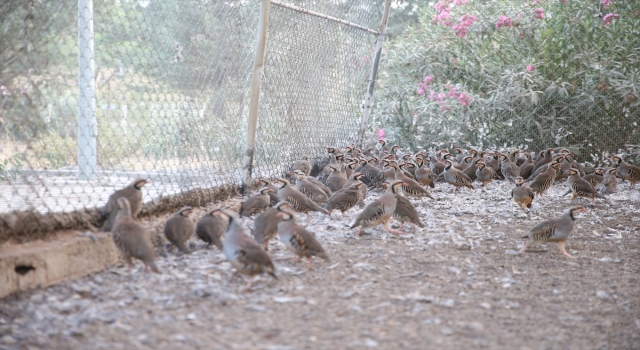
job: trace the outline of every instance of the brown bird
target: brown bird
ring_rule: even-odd
[[[396,194],[397,203],[396,208],[392,216],[396,220],[400,221],[400,225],[399,230],[403,228],[404,222],[409,222],[411,225],[416,226],[423,228],[424,226],[421,221],[419,215],[416,208],[410,200],[400,194]],[[386,190],[389,184],[390,183],[386,182],[382,184]]]
[[[275,185],[270,181],[266,179],[260,179],[256,182],[262,187],[266,186],[274,190],[273,192],[269,192],[270,201],[270,205],[272,206],[279,202],[278,196],[277,195],[278,187]]]
[[[328,199],[325,209],[330,213],[334,210],[339,210],[344,218],[344,213],[352,208],[359,202],[362,200],[362,189],[366,190],[366,186],[361,183],[353,186],[344,188],[336,192]]]
[[[293,172],[296,170],[300,170],[304,175],[309,176],[309,175],[311,171],[312,167],[309,161],[309,157],[308,156],[304,156],[301,160],[298,160],[293,163],[289,169],[289,172]]]
[[[530,244],[549,242],[553,242],[557,244],[562,254],[570,258],[574,257],[566,252],[565,245],[569,235],[573,231],[575,224],[575,215],[581,212],[587,212],[587,209],[581,206],[574,206],[565,211],[564,215],[558,218],[545,221],[535,226],[527,235],[523,237],[529,240],[526,244],[522,252],[524,253]]]
[[[102,232],[107,232],[111,230],[115,221],[115,218],[119,210],[117,202],[118,198],[126,198],[129,202],[132,218],[135,219],[141,208],[142,200],[142,195],[141,188],[151,182],[144,179],[135,179],[130,185],[122,189],[115,191],[109,198],[102,210],[103,215],[108,217],[107,220],[101,229]]]
[[[326,203],[326,202],[332,191],[328,188],[320,181],[312,177],[306,176],[299,170],[297,170],[292,173],[296,178],[296,189],[318,204]]]
[[[245,291],[250,291],[254,276],[259,274],[266,273],[277,279],[274,266],[269,256],[261,247],[258,243],[247,235],[242,228],[240,219],[236,213],[227,209],[216,209],[213,214],[224,219],[228,224],[223,243],[223,252],[231,264],[237,271],[232,278],[239,273],[251,276]]]
[[[526,158],[526,160],[519,166],[521,178],[522,176],[524,180],[528,179],[531,174],[532,168],[533,170],[534,163],[530,154],[527,152],[528,153],[524,153]]]
[[[531,180],[530,188],[540,197],[547,190],[551,187],[557,175],[557,170],[559,167],[559,162],[555,161],[552,161],[551,167],[546,171],[538,175]]]
[[[624,180],[628,180],[631,184],[631,189],[634,189],[636,182],[640,181],[640,167],[634,166],[627,163],[623,161],[621,157],[617,156],[609,156],[615,165],[620,177]]]
[[[269,251],[269,242],[277,233],[277,226],[281,219],[281,218],[278,214],[280,211],[275,207],[288,207],[292,209],[291,204],[287,202],[279,202],[272,208],[268,209],[257,216],[254,222],[254,228],[253,233],[255,240],[259,243],[264,245],[264,250]]]
[[[190,249],[186,246],[186,242],[189,240],[193,233],[195,228],[193,222],[189,216],[193,210],[191,207],[184,207],[175,213],[166,221],[164,229],[164,235],[171,244],[176,246],[179,250],[185,254],[190,253]]]
[[[506,154],[500,154],[499,158],[500,160],[500,168],[503,175],[507,181],[511,182],[515,182],[515,179],[520,176],[520,170],[518,166],[513,162],[511,160]]]
[[[427,197],[431,199],[435,200],[428,190],[424,188],[421,184],[403,174],[401,170],[396,167],[395,170],[395,180],[403,181],[402,190],[407,196],[416,197],[420,199],[421,203],[423,203],[423,197]]]
[[[617,176],[618,170],[614,168],[613,169],[609,169],[607,173],[604,177],[598,188],[599,192],[604,195],[615,193],[617,187],[618,181]]]
[[[260,188],[257,194],[248,198],[247,200],[242,203],[239,211],[240,217],[246,216],[248,217],[261,212],[267,208],[270,204],[270,200],[269,193],[274,192],[274,190],[267,186],[265,186]]]
[[[515,186],[511,192],[511,196],[513,199],[519,206],[523,211],[526,208],[531,208],[534,197],[534,193],[531,188],[524,184],[524,179],[521,177],[517,177],[515,180]]]
[[[423,158],[416,158],[417,168],[415,174],[416,180],[422,185],[426,185],[432,188],[435,188],[434,181],[435,178],[428,164],[424,164]]]
[[[554,148],[550,148],[540,153],[543,156],[535,162],[531,172],[531,174],[535,174],[536,170],[540,167],[551,162],[553,159]]]
[[[366,184],[361,180],[364,179],[364,175],[358,172],[354,172],[351,177],[351,178],[348,179],[343,188],[346,188],[360,184],[366,185],[362,187],[358,187],[361,189],[361,193],[360,200],[358,203],[359,206],[362,207],[364,206],[364,198],[365,200],[367,195],[367,191]]]
[[[329,175],[326,179],[325,183],[329,189],[333,192],[337,191],[343,188],[347,180],[346,171],[346,164],[342,164],[338,167],[328,167],[331,169],[331,173]]]
[[[298,259],[303,258],[307,258],[308,262],[308,270],[312,269],[312,257],[317,256],[323,259],[330,264],[330,259],[319,242],[316,239],[314,235],[303,227],[297,224],[295,220],[295,214],[293,210],[288,207],[275,207],[280,211],[278,215],[282,218],[277,226],[277,230],[280,241],[291,251],[297,255]]]
[[[295,211],[303,213],[306,213],[309,220],[311,219],[309,212],[314,211],[318,211],[323,213],[329,215],[328,211],[321,207],[302,193],[290,185],[289,181],[283,178],[276,180],[282,185],[278,190],[278,197],[281,201],[285,201],[290,203]]]
[[[218,249],[222,249],[222,242],[221,238],[227,228],[227,222],[221,218],[214,215],[214,211],[210,211],[203,216],[196,224],[196,233],[199,238],[208,244],[208,248],[209,247],[214,244]]]
[[[461,171],[452,167],[452,162],[447,160],[443,163],[445,163],[445,169],[443,173],[444,178],[446,182],[454,186],[457,190],[461,187],[467,187],[473,190],[472,182],[470,178]]]
[[[407,184],[400,181],[394,181],[389,186],[385,193],[381,195],[378,199],[367,205],[363,211],[358,216],[350,228],[352,229],[358,226],[361,226],[357,234],[359,236],[368,228],[374,227],[380,224],[383,224],[385,229],[392,233],[401,234],[404,232],[395,230],[390,227],[390,220],[394,213],[397,202],[396,196],[400,190],[402,186]]]
[[[116,204],[119,208],[111,232],[114,242],[124,257],[128,265],[130,270],[133,265],[131,257],[141,260],[145,266],[145,271],[147,273],[149,266],[154,273],[161,273],[155,263],[155,256],[153,247],[148,230],[139,224],[135,222],[131,214],[131,210],[129,202],[126,197],[121,197],[116,200]]]
[[[485,162],[481,160],[476,163],[477,170],[476,168],[475,174],[476,178],[477,181],[482,183],[482,187],[486,187],[486,185],[492,181],[495,175],[495,174],[492,168],[487,167]]]
[[[474,158],[470,156],[466,156],[468,157],[465,157],[465,163],[466,163],[470,164],[463,170],[463,173],[469,177],[471,181],[476,181],[477,179],[476,173],[477,167],[477,163],[481,161],[483,162],[485,161],[481,158]]]
[[[568,193],[572,193],[571,201],[577,197],[584,197],[591,198],[593,204],[595,201],[595,197],[605,199],[603,195],[597,192],[588,182],[581,178],[578,170],[573,168],[572,168],[567,171],[568,176],[568,184],[571,188],[562,196],[566,196]]]
[[[604,177],[604,169],[600,168],[596,169],[595,169],[594,173],[582,176],[582,179],[588,182],[593,188],[597,188],[599,184],[603,181]]]

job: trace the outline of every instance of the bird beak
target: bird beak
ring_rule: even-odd
[[[588,212],[588,209],[584,208],[583,207],[581,211],[584,212]]]
[[[280,212],[276,214],[277,217],[282,218],[283,214],[284,213]]]

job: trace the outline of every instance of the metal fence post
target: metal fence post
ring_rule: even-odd
[[[270,0],[262,0],[260,11],[260,16],[258,26],[258,31],[254,63],[251,86],[251,96],[249,110],[249,116],[246,139],[246,144],[244,158],[244,176],[241,188],[241,193],[244,193],[252,185],[252,176],[253,162],[256,134],[259,109],[261,84],[264,67],[266,40],[268,28],[270,8]]]
[[[93,15],[93,0],[78,0],[78,141],[78,179],[83,180],[89,180],[95,177],[96,173],[97,157],[97,147],[96,142],[97,134],[95,76]]]
[[[363,113],[358,134],[357,147],[363,148],[364,136],[368,124],[372,103],[373,105],[373,95],[382,49],[385,37],[385,30],[387,25],[391,2],[391,0],[386,0],[383,16],[378,32],[378,37],[376,43],[372,68],[371,70],[367,93],[366,92],[363,108]]]

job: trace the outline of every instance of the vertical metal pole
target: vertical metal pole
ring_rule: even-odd
[[[386,0],[382,20],[378,32],[378,37],[376,43],[372,68],[371,70],[367,93],[366,94],[363,107],[363,113],[358,134],[358,140],[357,144],[359,148],[363,148],[364,136],[368,123],[369,119],[372,103],[373,105],[373,95],[382,49],[385,37],[385,30],[387,25],[391,2],[391,0]]]
[[[78,0],[78,179],[83,180],[89,180],[95,177],[96,173],[97,157],[97,151],[96,142],[97,134],[95,69],[93,15],[93,0]]]
[[[251,94],[249,110],[249,114],[244,161],[244,179],[240,190],[243,194],[252,184],[252,177],[253,161],[259,109],[261,83],[264,67],[266,40],[269,20],[270,6],[270,0],[262,0],[261,5],[255,56],[251,87]]]

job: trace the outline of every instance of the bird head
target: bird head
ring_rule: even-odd
[[[579,177],[579,172],[578,170],[574,168],[571,168],[566,171],[569,175],[569,176],[573,176],[578,175]]]
[[[470,164],[473,158],[472,156],[467,156],[465,157],[464,157],[463,161],[468,164],[469,162]]]
[[[193,212],[193,208],[188,206],[181,208],[178,212],[179,215],[185,217],[189,217],[192,212]]]
[[[144,186],[151,183],[151,181],[144,179],[138,178],[133,181],[132,185],[135,189],[139,190]]]
[[[522,185],[524,183],[524,179],[522,177],[518,177],[515,179],[515,183],[518,185]]]
[[[452,151],[457,155],[462,153],[463,152],[461,148],[453,148]]]
[[[264,186],[266,187],[262,187],[259,189],[259,193],[264,194],[268,194],[270,192],[275,192],[272,188],[268,187]]]
[[[575,215],[580,213],[587,212],[589,211],[584,207],[582,206],[573,206],[568,209],[567,212],[573,221],[574,219],[575,221]]]
[[[281,201],[274,206],[278,211],[277,216],[281,218],[285,221],[295,219],[295,213],[294,213],[292,205],[288,202],[284,201]]]
[[[220,217],[220,218],[224,219],[227,223],[231,224],[234,220],[239,221],[239,219],[238,214],[227,208],[219,208],[212,211],[211,214],[214,216]]]
[[[479,161],[477,162],[476,162],[475,166],[479,168],[480,169],[484,168],[486,165],[487,164],[483,161]]]
[[[280,188],[282,188],[286,186],[290,185],[290,183],[287,179],[283,178],[279,178],[273,182],[279,183],[281,184]]]
[[[445,169],[447,169],[451,168],[452,164],[452,162],[448,160],[446,160],[444,161],[445,165]]]
[[[297,169],[292,172],[296,176],[298,180],[301,180],[305,178],[305,174],[301,170]]]
[[[598,175],[603,175],[604,173],[604,169],[600,168],[599,168],[595,170],[595,173]]]

